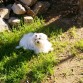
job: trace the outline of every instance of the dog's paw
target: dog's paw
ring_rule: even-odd
[[[54,49],[55,48],[51,48],[50,51],[53,51]]]

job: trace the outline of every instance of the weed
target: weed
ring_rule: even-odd
[[[75,26],[69,30],[69,36],[72,38],[76,38],[77,37],[76,32],[76,27]]]
[[[83,39],[82,39],[77,42],[76,43],[75,47],[80,50],[83,51]]]

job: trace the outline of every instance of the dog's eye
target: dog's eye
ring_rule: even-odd
[[[37,35],[34,36],[37,37]]]
[[[40,37],[39,39],[41,39]]]

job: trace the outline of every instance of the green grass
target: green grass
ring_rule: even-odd
[[[69,36],[72,38],[76,38],[77,36],[76,31],[76,27],[74,26],[70,29],[69,29],[68,33],[69,31]]]
[[[71,46],[71,51],[70,49],[71,54],[77,56],[81,53],[83,52],[83,39],[79,39],[81,40],[77,41],[72,45]]]
[[[27,80],[31,83],[41,83],[43,79],[44,80],[49,76],[53,74],[53,69],[56,64],[58,64],[59,60],[57,56],[61,54],[62,53],[64,53],[66,49],[70,47],[69,52],[73,55],[78,55],[79,51],[83,51],[83,40],[76,41],[75,43],[69,43],[71,42],[64,40],[66,41],[61,41],[60,38],[64,35],[64,38],[67,34],[63,34],[64,31],[61,28],[54,25],[48,26],[44,26],[44,21],[43,19],[35,18],[32,24],[26,25],[27,24],[22,24],[22,26],[19,26],[17,29],[15,28],[11,30],[13,31],[9,32],[0,33],[0,83],[19,83],[23,80]],[[35,54],[33,51],[29,50],[23,50],[22,48],[17,50],[17,49],[14,48],[18,45],[19,41],[24,34],[31,32],[41,32],[47,34],[50,41],[53,45],[54,51],[51,52],[47,54],[42,54],[44,53],[39,54]],[[70,29],[69,29],[68,33],[69,33],[69,38],[76,38],[76,28],[74,27]]]
[[[76,55],[80,52],[77,51],[79,50],[83,51],[83,40],[81,40],[72,44],[69,43],[71,42],[64,40],[66,41],[61,41],[60,39],[61,35],[62,37],[63,31],[61,28],[54,25],[48,26],[44,26],[44,20],[37,18],[36,17],[32,24],[27,25],[25,24],[21,26],[18,27],[18,29],[14,28],[11,32],[8,32],[0,33],[0,83],[20,83],[22,79],[23,80],[27,80],[31,83],[41,83],[43,79],[44,80],[49,76],[53,74],[53,69],[56,64],[58,64],[59,60],[57,56],[62,53],[64,53],[68,46],[71,46],[71,50],[68,51],[70,51],[72,55]],[[17,49],[14,48],[18,45],[19,41],[24,34],[31,32],[41,32],[47,34],[50,41],[53,45],[54,51],[51,52],[47,54],[42,54],[44,53],[38,54],[36,55],[33,51],[29,50],[23,50],[22,48],[17,50]],[[76,31],[75,26],[68,31],[69,33],[69,39],[71,35],[71,37],[76,38]],[[66,36],[65,34],[64,36]]]
[[[53,74],[53,67],[58,63],[55,51],[56,51],[57,48],[58,50],[58,52],[62,52],[61,49],[62,47],[63,49],[65,45],[64,43],[60,44],[58,43],[60,47],[57,47],[57,42],[55,42],[57,37],[62,34],[62,29],[58,27],[54,26],[44,27],[44,21],[37,18],[36,18],[32,24],[28,25],[25,24],[21,27],[20,25],[18,29],[14,29],[10,32],[8,32],[0,33],[0,82],[3,83],[20,83],[21,80],[27,79],[31,82],[29,83],[41,83],[41,81],[47,77],[49,75]],[[25,33],[29,33],[30,32],[42,32],[48,35],[50,41],[53,43],[54,47],[54,51],[47,54],[43,54],[43,53],[36,55],[33,51],[20,49],[18,50],[14,48],[18,45],[19,41],[21,38]]]
[[[81,51],[83,51],[83,39],[82,39],[77,42],[76,43],[75,47]]]

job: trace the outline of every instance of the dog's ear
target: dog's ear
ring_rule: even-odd
[[[37,36],[38,33],[34,33],[34,36]]]
[[[48,38],[46,34],[42,33],[39,34],[43,37],[42,38],[47,40]]]
[[[47,39],[48,39],[47,35],[45,34],[44,33],[44,38]]]
[[[35,32],[34,35],[35,35],[39,34]]]

